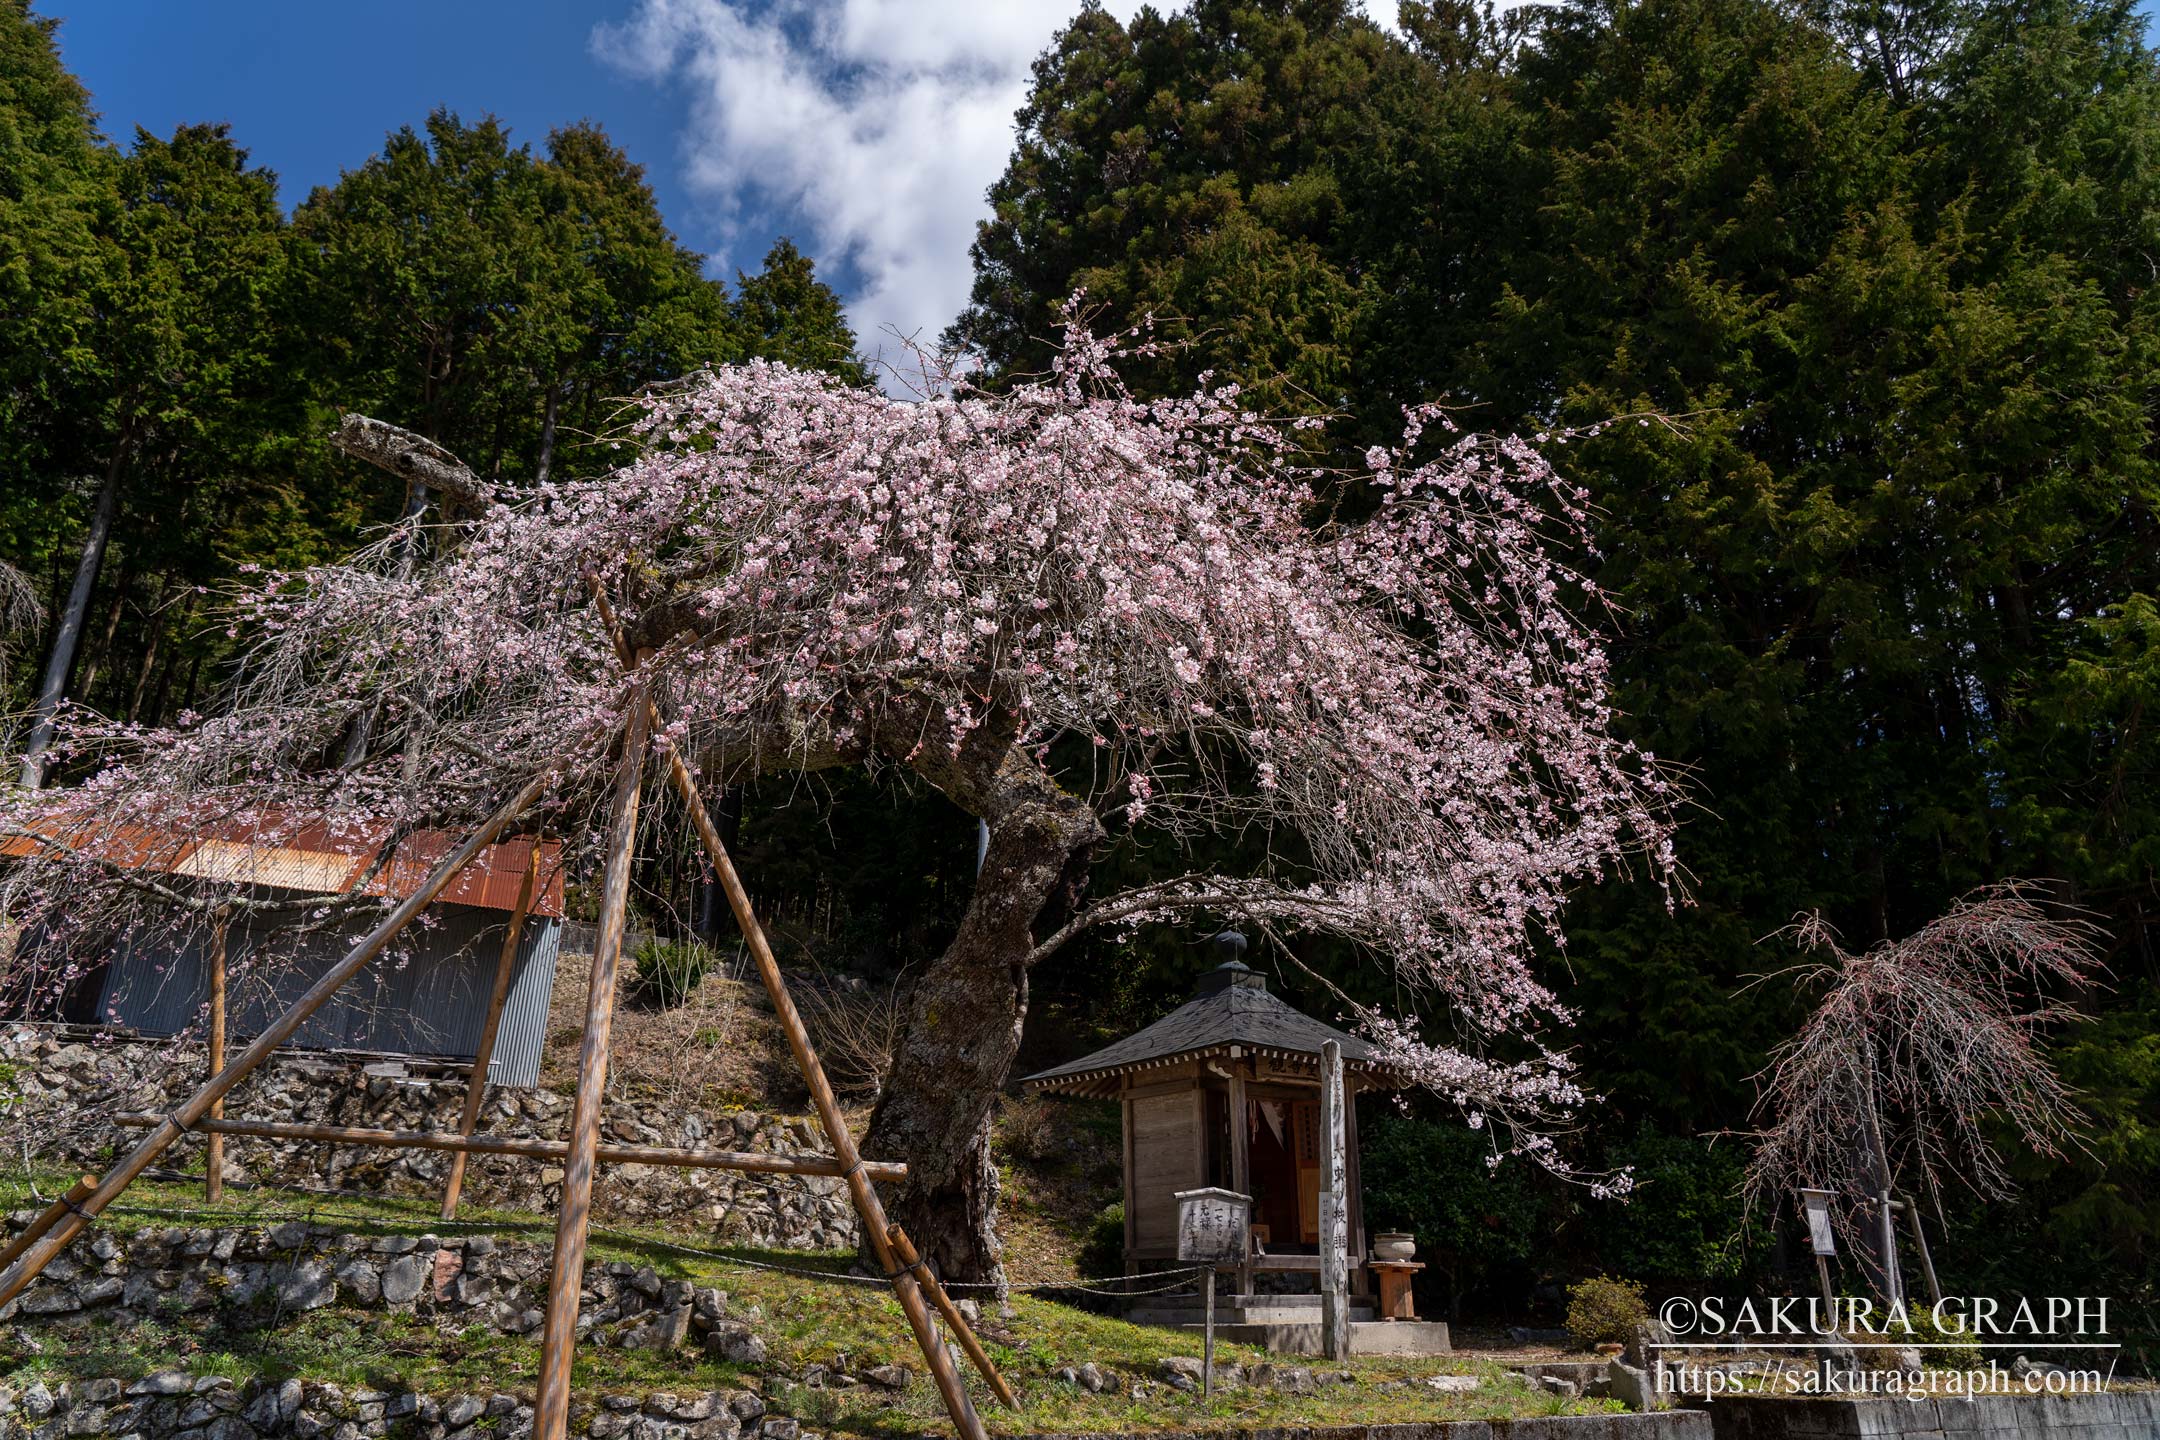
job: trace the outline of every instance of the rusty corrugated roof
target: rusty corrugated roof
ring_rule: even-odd
[[[366,857],[288,847],[254,846],[213,837],[198,840],[172,869],[172,873],[213,881],[266,886],[341,895],[351,886]]]
[[[338,833],[319,820],[281,826],[274,815],[249,820],[219,819],[192,830],[127,823],[53,828],[45,841],[20,833],[0,839],[0,856],[27,857],[42,846],[80,851],[120,867],[330,895],[345,895],[361,882],[384,844],[389,827],[381,822],[358,822]],[[541,870],[530,913],[556,919],[565,913],[560,841],[519,838],[484,847],[442,892],[439,902],[513,911],[527,866],[537,858]],[[434,866],[460,842],[450,831],[426,830],[407,834],[388,861],[365,884],[366,893],[396,899],[415,893]]]

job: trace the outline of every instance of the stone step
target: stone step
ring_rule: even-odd
[[[1350,1352],[1355,1355],[1435,1356],[1452,1353],[1449,1326],[1443,1322],[1353,1320],[1350,1326]],[[1315,1322],[1216,1324],[1215,1333],[1217,1340],[1252,1345],[1273,1354],[1314,1356],[1322,1353],[1321,1326]],[[1187,1324],[1180,1328],[1197,1335],[1202,1327]]]
[[[1216,1324],[1318,1324],[1320,1319],[1319,1296],[1261,1296],[1242,1301],[1217,1299]],[[1174,1327],[1202,1325],[1204,1318],[1201,1302],[1170,1299],[1136,1305],[1126,1313],[1132,1323]],[[1377,1320],[1377,1311],[1370,1301],[1352,1301],[1349,1315],[1353,1322]]]

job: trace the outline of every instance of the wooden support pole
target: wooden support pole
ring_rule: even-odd
[[[650,702],[642,682],[632,687],[621,757],[615,775],[609,842],[594,949],[546,1312],[533,1432],[534,1440],[564,1440],[570,1402],[571,1374],[590,1213],[593,1174],[603,1113],[619,961],[625,929],[645,754],[650,744]]]
[[[238,1058],[214,1076],[144,1138],[67,1217],[20,1256],[0,1278],[0,1307],[13,1300],[95,1217],[178,1139],[207,1115],[209,1109],[291,1037],[305,1020],[373,959],[424,910],[472,859],[543,794],[556,772],[551,765],[472,832],[465,842],[436,865],[423,883],[318,980],[289,1009],[254,1039]]]
[[[1878,1195],[1880,1244],[1882,1252],[1887,1304],[1902,1314],[1907,1304],[1897,1250],[1896,1226],[1893,1193],[1886,1187]]]
[[[936,1334],[918,1281],[910,1270],[896,1264],[888,1232],[889,1222],[869,1179],[829,1083],[750,901],[685,761],[670,747],[666,757],[670,776],[712,864],[783,1029],[835,1155],[843,1162],[853,1202],[876,1259],[888,1275],[935,1383],[962,1440],[988,1440],[987,1431],[972,1405],[950,1356]],[[631,664],[603,587],[595,577],[590,582],[596,603],[626,665]],[[559,1435],[536,1430],[536,1440],[561,1440]]]
[[[81,1175],[62,1197],[55,1200],[31,1222],[27,1228],[0,1250],[0,1270],[11,1264],[26,1250],[84,1201],[97,1187],[97,1177]]]
[[[962,1348],[1004,1405],[1013,1409],[1021,1408],[1018,1399],[935,1275],[931,1273],[902,1228],[896,1224],[889,1227],[887,1232],[897,1259],[913,1273],[931,1298],[937,1310],[958,1337]]]
[[[1345,1157],[1344,1081],[1340,1044],[1330,1039],[1322,1047],[1320,1112],[1322,1184],[1319,1200],[1319,1245],[1323,1352],[1337,1363],[1350,1358],[1350,1332],[1348,1302],[1347,1168]]]
[[[1894,1175],[1880,1125],[1872,1039],[1864,1039],[1863,1099],[1866,1143],[1876,1172],[1872,1179],[1878,1206],[1878,1240],[1882,1273],[1882,1297],[1888,1307],[1902,1313],[1906,1304],[1906,1294],[1897,1249],[1893,1187]]]
[[[967,1395],[950,1356],[936,1335],[919,1283],[911,1271],[895,1264],[885,1211],[861,1165],[860,1157],[800,1015],[791,998],[763,930],[686,764],[672,749],[667,753],[671,776],[725,892],[806,1083],[835,1155],[848,1167],[847,1178],[855,1207],[879,1264],[893,1279],[894,1289],[933,1378],[963,1440],[987,1440],[987,1432]],[[560,1440],[555,1436],[540,1436],[538,1440]]]
[[[1945,1298],[1933,1264],[1931,1254],[1916,1204],[1909,1197],[1902,1202],[1902,1208],[1909,1224],[1922,1265],[1924,1277],[1934,1304],[1940,1305]]]
[[[210,971],[210,1003],[208,1047],[208,1069],[213,1078],[223,1070],[225,1063],[227,1012],[227,946],[228,920],[222,913],[215,922]],[[225,1154],[223,1136],[212,1132],[206,1140],[205,1200],[211,1206],[222,1201]],[[221,1099],[212,1103],[207,1113],[212,1120],[223,1116],[223,1103]]]
[[[498,1136],[466,1136],[446,1131],[400,1131],[329,1125],[206,1118],[194,1126],[203,1133],[290,1140],[560,1160],[568,1156],[568,1142]],[[602,1142],[595,1153],[599,1162],[615,1164],[634,1164],[839,1178],[845,1167],[830,1157],[641,1146]],[[908,1168],[900,1163],[864,1162],[865,1171],[874,1179],[897,1181],[904,1179]],[[138,1113],[114,1115],[112,1122],[122,1127],[143,1128],[161,1124],[164,1116]]]
[[[534,839],[521,887],[509,920],[469,1081],[458,1131],[460,1137],[474,1134],[482,1105],[498,1029],[535,890],[540,860],[539,841]],[[460,1149],[453,1156],[440,1211],[443,1220],[455,1219],[469,1152]]]
[[[1250,1170],[1248,1100],[1246,1095],[1244,1071],[1246,1062],[1233,1051],[1228,1082],[1227,1106],[1229,1111],[1230,1169],[1230,1190],[1250,1198],[1253,1193]],[[1243,1298],[1252,1295],[1253,1272],[1249,1243],[1235,1271],[1236,1293]]]
[[[987,1440],[987,1432],[967,1395],[950,1356],[936,1335],[919,1283],[911,1270],[897,1264],[889,1236],[889,1222],[864,1169],[852,1137],[750,902],[684,761],[671,749],[668,754],[669,770],[731,906],[792,1049],[834,1153],[845,1165],[854,1205],[879,1264],[893,1277],[894,1289],[935,1382],[963,1440]]]

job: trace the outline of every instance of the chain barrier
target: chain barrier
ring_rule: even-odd
[[[878,1276],[768,1262],[593,1222],[590,1231],[621,1243],[688,1255],[730,1267],[797,1276],[804,1279],[885,1289],[889,1282]],[[1012,1293],[1078,1293],[1114,1298],[1131,1298],[1173,1292],[1195,1283],[1207,1266],[1187,1266],[1116,1277],[1122,1283],[1176,1277],[1166,1284],[1145,1289],[1104,1288],[1104,1281],[1066,1280],[1008,1283],[1001,1287],[992,1282],[943,1282],[947,1290],[985,1290]],[[357,1222],[380,1230],[386,1223],[382,1216],[332,1210],[312,1205],[300,1210],[257,1205],[243,1209],[114,1203],[106,1212],[150,1217],[203,1218],[257,1222],[303,1219],[313,1224],[323,1219]],[[432,1220],[413,1223],[430,1232],[480,1233],[510,1231],[551,1231],[552,1227],[540,1220]],[[362,1200],[379,1200],[383,1197],[342,1187],[282,1186],[281,1191]],[[151,1170],[143,1178],[189,1182],[201,1177],[173,1171]]]

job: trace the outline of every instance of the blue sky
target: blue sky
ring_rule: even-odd
[[[287,209],[379,149],[385,135],[444,104],[470,117],[491,111],[510,124],[516,138],[539,144],[550,128],[582,118],[596,119],[647,172],[669,221],[686,242],[706,252],[720,248],[719,208],[689,191],[680,157],[685,100],[676,82],[634,77],[591,53],[595,26],[630,19],[637,0],[432,0],[380,0],[365,6],[295,3],[291,0],[226,0],[216,5],[176,4],[168,0],[34,0],[37,12],[61,19],[59,41],[66,64],[90,87],[109,136],[124,141],[136,126],[167,134],[179,123],[226,121],[257,162],[278,172]],[[777,233],[780,216],[745,215],[745,224]]]
[[[469,119],[490,111],[536,146],[554,126],[586,117],[598,122],[647,172],[669,224],[723,276],[756,264],[776,236],[794,237],[844,295],[866,349],[890,348],[892,332],[933,337],[966,300],[968,246],[986,187],[1003,166],[1030,62],[1080,0],[382,0],[365,6],[274,0],[187,4],[164,0],[34,0],[38,13],[59,18],[63,58],[90,88],[108,134],[124,141],[137,125],[162,133],[183,122],[225,121],[257,162],[277,172],[287,208],[379,149],[385,134],[445,105]]]

